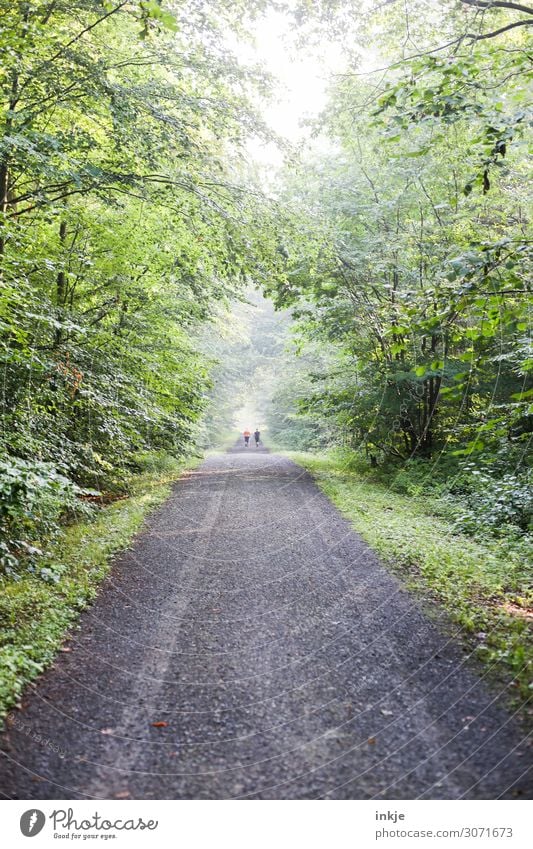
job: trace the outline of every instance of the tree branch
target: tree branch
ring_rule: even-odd
[[[78,33],[68,42],[60,46],[59,50],[51,57],[42,64],[45,64],[51,63],[61,56],[61,54],[87,33],[96,27],[101,23],[113,15],[126,5],[128,0],[124,0],[115,7],[111,9],[91,24],[88,25]]]
[[[481,34],[467,33],[462,38],[472,41],[476,41],[493,38],[500,34],[517,27],[524,26],[530,26],[533,24],[533,20],[523,19],[509,24],[489,33]]]
[[[45,12],[41,21],[41,25],[46,25],[50,19],[54,11],[57,4],[57,0],[52,0],[48,8]]]
[[[514,2],[506,2],[506,0],[461,0],[462,3],[471,6],[481,9],[487,9],[498,8],[521,11],[527,14],[533,15],[533,8]]]
[[[486,34],[466,33],[444,44],[419,53],[412,54],[388,65],[383,67],[373,69],[369,71],[356,72],[345,74],[339,74],[340,77],[347,77],[368,76],[377,73],[388,71],[405,64],[414,59],[421,58],[440,52],[450,47],[460,44],[465,40],[473,42],[485,39],[490,39],[504,32],[520,26],[527,26],[532,25],[533,21],[526,19],[522,19],[506,25],[496,30]],[[533,15],[533,9],[516,4],[501,2],[492,2],[488,1],[482,5],[482,0],[460,0],[464,3],[481,8],[493,8],[498,7],[519,9],[525,13]]]
[[[122,0],[117,6],[111,9],[102,16],[76,34],[70,41],[60,46],[59,50],[53,55],[44,61],[34,69],[20,88],[21,93],[42,68],[52,63],[61,56],[64,52],[84,35],[92,30],[104,21],[122,9],[128,2],[128,0]]]

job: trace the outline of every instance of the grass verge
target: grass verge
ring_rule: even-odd
[[[439,603],[464,630],[465,636],[476,648],[476,655],[491,665],[500,679],[512,680],[517,697],[524,703],[532,694],[533,645],[531,638],[531,598],[524,561],[519,554],[505,549],[497,540],[475,540],[456,531],[450,522],[438,516],[438,506],[429,499],[395,493],[385,485],[367,480],[362,475],[347,468],[341,457],[331,454],[283,452],[311,473],[322,490],[346,517],[365,540],[403,581],[408,588]]]
[[[110,570],[112,555],[126,548],[136,533],[140,530],[147,515],[169,496],[172,484],[184,470],[199,464],[200,458],[180,460],[167,456],[158,460],[151,470],[135,477],[130,487],[130,495],[97,511],[92,520],[86,520],[64,527],[50,555],[63,567],[58,583],[49,583],[29,573],[18,580],[3,579],[0,584],[0,721],[20,697],[25,686],[34,679],[51,663],[61,646],[68,628],[76,622],[80,613],[96,596],[100,583]]]

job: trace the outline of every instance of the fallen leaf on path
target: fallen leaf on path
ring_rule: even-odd
[[[367,742],[372,745],[376,743],[376,738],[374,737],[370,737]]]
[[[104,735],[111,735],[114,733],[114,729],[112,728],[105,728],[100,730],[100,733]]]
[[[69,647],[62,647],[61,646],[60,651],[64,653],[68,653],[72,651],[73,650]]]
[[[159,721],[151,723],[152,727],[160,728],[167,727],[168,725],[168,723],[164,721]]]
[[[130,791],[126,790],[114,794],[114,798],[118,799],[122,799],[130,797]]]

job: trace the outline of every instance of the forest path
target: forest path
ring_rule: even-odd
[[[527,794],[521,733],[496,690],[485,687],[446,624],[432,621],[354,532],[304,470],[282,457],[251,447],[213,456],[176,483],[171,498],[153,514],[130,550],[119,556],[93,607],[85,612],[66,652],[26,695],[23,710],[14,712],[3,740],[0,783],[5,796],[19,798],[372,798],[486,798]]]

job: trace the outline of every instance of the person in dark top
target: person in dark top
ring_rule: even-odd
[[[260,446],[259,445],[260,439],[260,431],[256,428],[254,435],[256,447]]]

